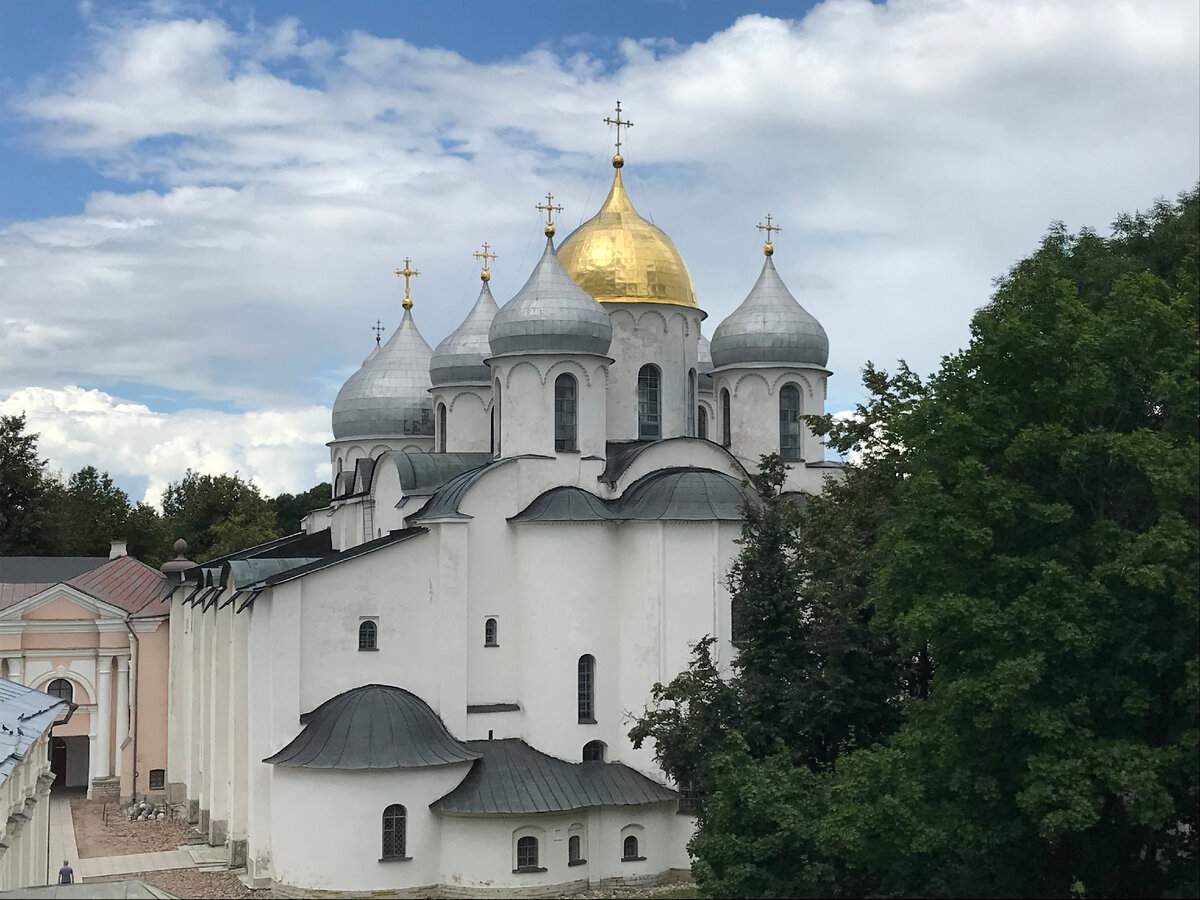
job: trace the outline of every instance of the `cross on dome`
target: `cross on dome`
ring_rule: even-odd
[[[552,218],[552,213],[564,211],[562,205],[553,205],[553,195],[548,192],[546,196],[546,204],[537,204],[534,208],[547,213],[547,220],[545,228],[545,233],[548,237],[552,237],[555,233],[555,229]]]
[[[412,269],[410,265],[410,259],[406,256],[404,269],[397,269],[394,274],[405,278],[405,294],[402,305],[405,310],[411,309],[413,305],[413,301],[410,295],[410,278],[420,275],[419,271]]]
[[[630,121],[621,119],[621,102],[618,100],[616,104],[616,118],[606,117],[603,121],[607,124],[616,126],[616,153],[612,160],[614,168],[621,168],[624,162],[620,152],[621,142],[621,127],[632,127],[634,123]]]
[[[498,259],[498,255],[489,252],[489,243],[483,242],[481,251],[476,251],[472,254],[475,258],[483,260],[483,268],[480,276],[482,281],[486,282],[490,280],[490,273],[488,265],[489,260],[493,260]]]
[[[760,223],[755,227],[766,232],[766,241],[763,249],[764,255],[769,256],[773,255],[773,245],[771,239],[771,235],[772,231],[778,232],[783,229],[779,226],[772,224],[772,217],[770,213],[766,217],[766,226]]]
[[[377,319],[376,323],[371,329],[375,334],[375,338],[377,345],[380,343],[381,335],[385,330],[381,323],[381,320]]]

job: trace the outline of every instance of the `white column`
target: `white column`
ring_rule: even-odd
[[[112,655],[103,655],[98,657],[97,680],[97,719],[95,731],[97,736],[96,743],[97,756],[95,768],[96,778],[107,778],[111,773],[111,740],[110,736],[111,704],[111,675]]]
[[[120,656],[117,660],[117,693],[115,745],[117,749],[116,757],[120,760],[120,749],[128,735],[129,719],[129,689],[130,661],[128,657]]]
[[[23,674],[23,658],[19,656],[8,658],[8,662],[9,680],[24,685]]]

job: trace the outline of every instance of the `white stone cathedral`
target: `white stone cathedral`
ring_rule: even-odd
[[[829,342],[822,327],[790,294],[773,265],[769,229],[762,272],[743,303],[705,340],[692,279],[672,240],[636,212],[623,186],[619,153],[611,191],[599,212],[556,247],[549,223],[545,251],[517,295],[499,307],[490,292],[486,244],[480,294],[461,325],[432,351],[417,329],[407,285],[402,323],[345,383],[333,407],[332,503],[304,519],[303,532],[190,569],[180,559],[172,598],[168,787],[214,844],[226,844],[257,884],[298,896],[334,891],[451,896],[529,896],[668,879],[690,868],[685,846],[695,826],[686,801],[655,765],[650,748],[634,750],[626,734],[656,681],[666,682],[686,667],[693,642],[713,634],[722,667],[733,655],[726,573],[735,554],[742,503],[755,501],[743,479],[764,452],[778,451],[789,464],[787,490],[813,494],[837,469],[802,417],[824,412]]]

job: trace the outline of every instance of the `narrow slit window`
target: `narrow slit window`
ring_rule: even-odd
[[[496,618],[492,617],[486,619],[484,631],[485,642],[484,647],[498,647],[498,622]]]
[[[731,444],[731,399],[728,389],[722,389],[720,395],[720,404],[721,408],[720,412],[722,420],[722,445],[728,448]]]
[[[568,860],[569,864],[577,864],[583,862],[581,851],[581,836],[577,834],[569,836],[568,847]]]
[[[686,422],[686,435],[692,437],[696,435],[696,371],[693,369],[688,372],[688,388]]]
[[[438,451],[444,453],[447,449],[447,408],[445,403],[439,403],[438,408],[438,418],[437,423],[438,439]]]
[[[382,859],[406,859],[406,808],[402,805],[394,804],[389,806],[384,810],[382,824]]]
[[[554,385],[554,431],[556,451],[574,451],[578,449],[577,442],[577,383],[575,378],[568,374],[561,374],[556,379]]]
[[[697,436],[702,439],[708,439],[708,415],[705,407],[699,406],[697,413],[698,418],[697,431]]]
[[[640,369],[638,376],[638,440],[658,440],[661,436],[661,373],[657,366],[647,364]]]
[[[358,647],[359,651],[378,650],[377,642],[378,630],[376,622],[367,620],[360,623],[358,637]]]
[[[801,459],[800,436],[800,394],[795,384],[786,384],[779,390],[779,427],[780,455],[784,460],[797,461]]]
[[[578,665],[578,722],[592,724],[596,722],[595,715],[595,658],[590,655],[584,655],[579,658]]]

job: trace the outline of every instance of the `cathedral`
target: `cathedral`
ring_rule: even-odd
[[[734,655],[726,581],[745,504],[758,501],[744,479],[763,453],[778,452],[788,464],[787,491],[811,495],[838,472],[804,418],[824,411],[829,341],[820,323],[794,299],[774,266],[769,216],[761,274],[739,307],[704,338],[701,309],[684,259],[668,235],[638,214],[622,183],[619,104],[612,187],[598,212],[556,246],[553,196],[546,196],[545,249],[522,288],[501,306],[492,295],[485,243],[479,294],[459,327],[431,350],[413,317],[412,262],[405,260],[402,322],[345,382],[332,409],[331,504],[306,516],[299,533],[196,566],[179,555],[163,567],[171,583],[167,790],[214,845],[227,845],[232,866],[244,864],[254,884],[297,897],[336,891],[388,896],[538,896],[616,885],[657,883],[687,874],[692,799],[656,767],[651,748],[634,749],[626,734],[655,682],[666,682],[686,667],[692,643],[709,634],[723,669]]]

